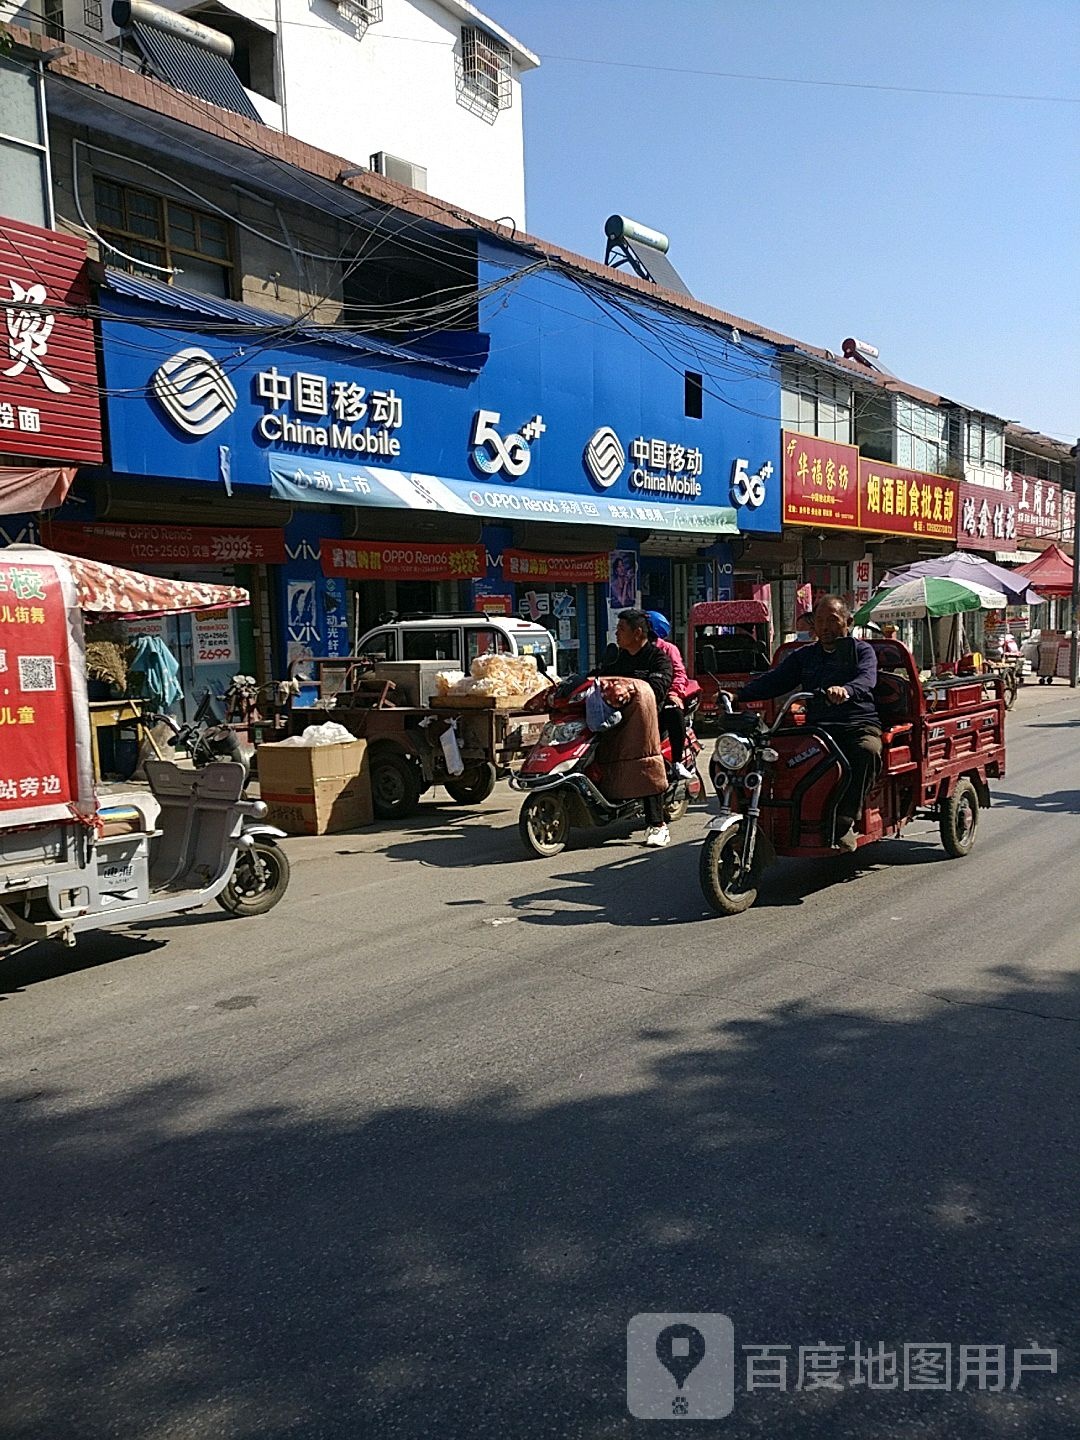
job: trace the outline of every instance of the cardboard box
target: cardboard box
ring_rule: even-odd
[[[275,742],[257,746],[257,764],[261,797],[268,807],[267,821],[294,835],[321,835],[372,824],[373,813],[366,740],[358,739],[348,742],[315,746],[296,746]]]

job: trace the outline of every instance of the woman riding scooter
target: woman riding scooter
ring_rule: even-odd
[[[690,682],[679,647],[670,638],[672,625],[660,611],[645,611],[650,627],[650,634],[657,646],[671,661],[673,673],[672,683],[660,707],[659,722],[661,735],[667,735],[670,742],[673,769],[679,778],[690,780],[695,773],[683,764],[686,742],[685,702],[696,682]]]

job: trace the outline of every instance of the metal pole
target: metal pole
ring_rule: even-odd
[[[1080,616],[1080,502],[1077,481],[1080,476],[1080,440],[1075,450],[1074,473],[1074,515],[1073,546],[1072,619],[1070,649],[1070,686],[1075,690],[1078,685],[1078,643],[1080,643]]]

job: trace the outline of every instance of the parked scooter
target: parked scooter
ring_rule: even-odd
[[[532,856],[551,857],[565,849],[571,827],[607,827],[619,822],[644,818],[641,800],[608,800],[603,793],[603,770],[596,753],[603,731],[592,731],[586,717],[586,698],[596,679],[591,676],[576,676],[529,700],[524,709],[549,710],[551,717],[517,775],[510,780],[511,787],[527,792],[519,817],[519,835]],[[690,802],[701,797],[705,791],[695,762],[702,748],[694,732],[693,717],[701,694],[697,691],[686,699],[686,744],[683,763],[694,772],[689,780],[677,776],[672,768],[670,741],[664,736],[661,748],[671,782],[664,796],[664,813],[667,824],[684,818]]]
[[[197,707],[191,722],[183,724],[167,714],[159,713],[148,714],[145,718],[147,722],[165,726],[170,732],[169,746],[187,754],[196,768],[202,768],[213,761],[230,760],[243,766],[246,779],[250,774],[254,757],[254,747],[242,742],[231,725],[215,723],[210,717],[212,694],[208,689]]]
[[[259,816],[250,815],[245,817],[239,838],[237,860],[228,884],[215,898],[224,910],[238,916],[264,913],[273,907],[285,893],[290,877],[289,860],[277,843],[286,833],[268,824]],[[227,760],[242,767],[246,789],[254,756],[253,747],[242,743],[233,727],[210,721],[212,698],[208,689],[197,707],[192,722],[183,725],[168,715],[157,713],[146,716],[148,721],[165,725],[171,732],[169,743],[174,749],[186,752],[197,770]]]

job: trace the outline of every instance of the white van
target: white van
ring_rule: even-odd
[[[437,660],[468,673],[473,660],[481,655],[493,653],[535,656],[540,669],[553,679],[557,679],[555,651],[552,634],[542,625],[515,617],[474,612],[460,612],[447,614],[413,613],[400,615],[367,632],[358,640],[356,655],[392,661]]]

